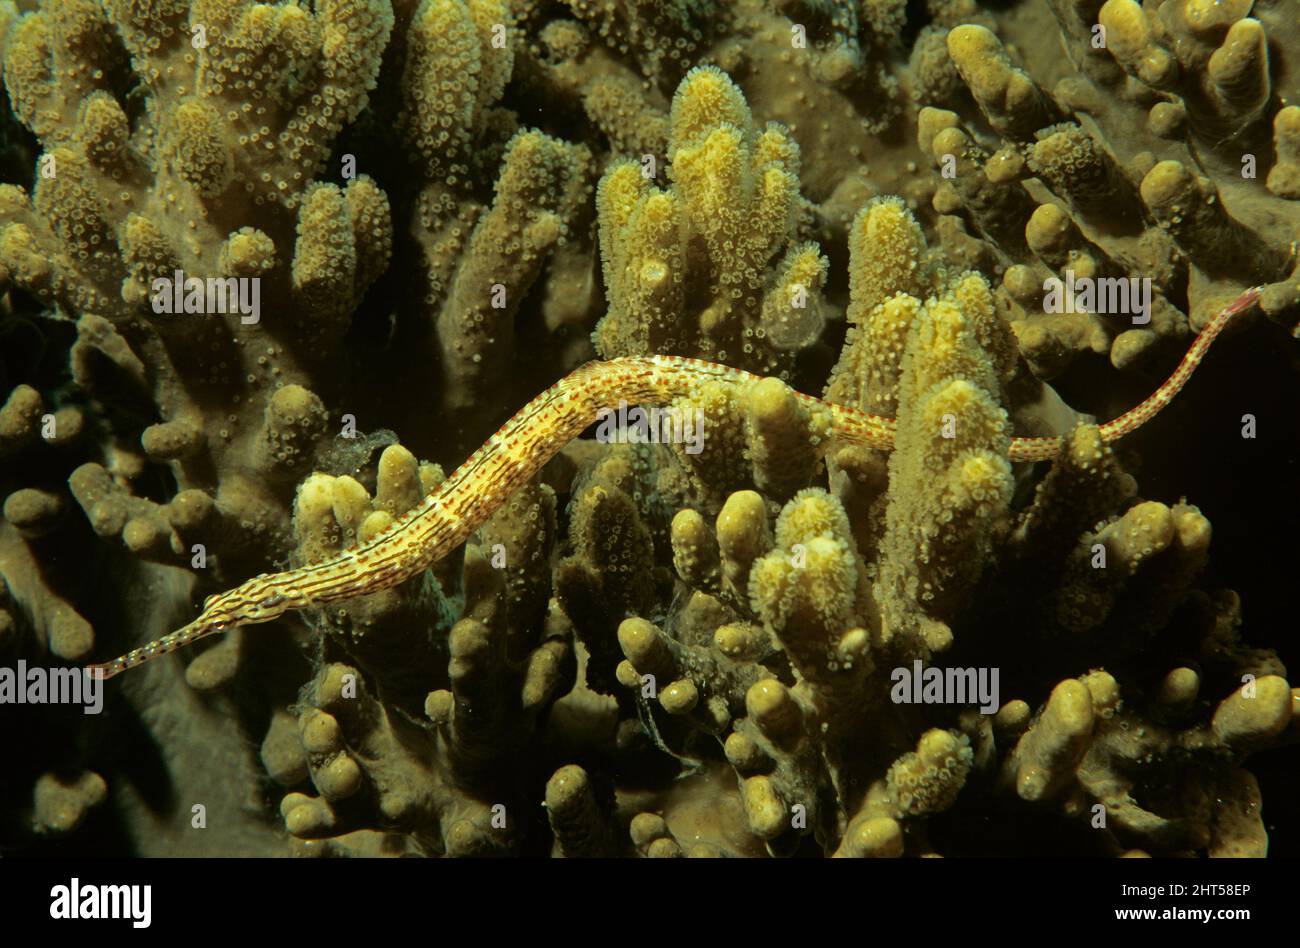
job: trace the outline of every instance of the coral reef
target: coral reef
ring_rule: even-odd
[[[1259,856],[1300,839],[1294,777],[1300,694],[1288,681],[1290,607],[1267,545],[1299,528],[1284,473],[1295,462],[1300,210],[1300,26],[1285,2],[977,0],[553,0],[0,0],[5,105],[0,126],[0,667],[69,667],[117,655],[187,623],[205,599],[258,574],[315,566],[402,524],[517,408],[587,360],[663,354],[717,361],[764,377],[742,385],[719,379],[669,407],[702,423],[703,444],[573,439],[456,551],[401,584],[227,632],[105,685],[103,712],[0,698],[0,740],[11,762],[0,798],[5,837],[38,854],[58,843],[101,854],[704,856],[1058,854]],[[1260,311],[1235,318],[1212,365],[1156,422],[1114,447],[1098,428],[1152,392],[1215,313],[1256,285]],[[894,420],[893,452],[836,442],[828,407],[797,392]],[[1059,456],[1039,466],[1012,461],[1013,436],[1062,436]]]

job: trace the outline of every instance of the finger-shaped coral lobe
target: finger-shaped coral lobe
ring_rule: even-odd
[[[600,181],[597,198],[604,270],[612,307],[596,328],[596,350],[606,358],[655,352],[695,355],[773,374],[788,373],[794,348],[814,341],[820,333],[821,293],[828,266],[815,245],[794,243],[804,202],[799,194],[799,147],[788,131],[773,122],[760,130],[739,87],[717,67],[698,67],[684,78],[672,101],[668,149],[670,189],[657,188],[634,161],[615,164]]]
[[[613,858],[1002,855],[1257,856],[1295,852],[1296,652],[1280,547],[1296,534],[1295,336],[1300,335],[1300,26],[1289,3],[1242,0],[854,0],[0,0],[0,733],[4,843],[26,853]],[[109,677],[101,692],[13,691],[20,668],[56,682],[94,661]]]

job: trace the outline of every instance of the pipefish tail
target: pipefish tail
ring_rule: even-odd
[[[596,420],[599,409],[620,402],[661,403],[696,394],[704,384],[717,381],[742,385],[759,380],[756,375],[719,364],[676,356],[649,356],[588,363],[563,378],[523,407],[446,479],[442,485],[383,534],[326,562],[259,576],[207,600],[200,615],[184,627],[106,663],[89,667],[107,679],[201,639],[239,626],[270,621],[292,610],[360,596],[398,585],[453,551],[568,443]],[[1248,289],[1206,324],[1169,378],[1138,406],[1099,427],[1103,443],[1114,443],[1150,421],[1180,392],[1228,322],[1257,303],[1261,288]],[[803,402],[830,410],[835,440],[882,450],[893,449],[895,420],[796,393]],[[1012,461],[1035,462],[1055,458],[1063,443],[1062,437],[1015,437],[1008,453]]]

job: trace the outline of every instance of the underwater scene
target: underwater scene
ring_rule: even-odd
[[[1291,584],[1300,582],[1300,2],[1279,0],[0,0],[0,855],[7,857],[1271,857],[1300,855],[1300,644]]]

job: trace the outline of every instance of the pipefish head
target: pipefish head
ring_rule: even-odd
[[[209,597],[205,601],[203,613],[192,622],[171,633],[130,651],[112,661],[88,666],[92,674],[102,673],[104,679],[112,678],[121,673],[189,645],[201,638],[225,631],[238,623],[238,600],[231,595],[232,592]]]
[[[1250,309],[1260,302],[1265,286],[1256,286],[1243,291],[1225,310],[1228,316],[1232,317]]]
[[[175,651],[204,636],[222,631],[227,627],[225,622],[212,623],[207,621],[202,617],[176,631],[130,651],[109,662],[87,666],[87,670],[94,674],[101,674],[104,679],[112,678],[125,671]]]

